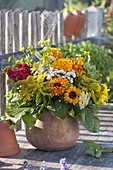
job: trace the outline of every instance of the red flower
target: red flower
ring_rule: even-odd
[[[23,64],[19,63],[17,64],[16,65],[17,68],[22,68]]]
[[[26,64],[24,64],[18,63],[16,66],[15,70],[14,70],[10,68],[8,69],[7,74],[9,78],[14,80],[15,81],[26,79],[30,74],[31,76],[31,72],[29,66]]]

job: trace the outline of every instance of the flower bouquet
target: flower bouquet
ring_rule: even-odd
[[[22,47],[21,51],[25,55],[22,57],[17,59],[13,57],[8,58],[12,66],[6,66],[2,71],[7,74],[9,79],[7,83],[13,87],[9,91],[7,95],[7,104],[5,112],[6,117],[12,121],[15,126],[21,118],[24,122],[28,128],[32,128],[34,125],[37,119],[39,119],[44,111],[49,111],[53,115],[59,119],[63,120],[68,113],[73,119],[77,118],[80,123],[90,132],[98,132],[100,127],[100,122],[98,116],[98,111],[103,103],[104,105],[108,100],[108,90],[106,85],[101,83],[99,80],[100,75],[97,70],[95,66],[90,64],[90,56],[88,51],[86,51],[82,54],[76,54],[70,58],[65,57],[67,56],[62,56],[62,52],[57,48],[52,47],[46,44],[41,50],[36,50],[30,45],[26,50]]]

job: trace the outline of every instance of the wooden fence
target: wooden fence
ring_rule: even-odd
[[[20,11],[19,9],[14,11],[10,10],[11,11],[1,10],[0,13],[0,54],[5,54],[15,52],[17,52],[19,48],[24,47],[26,48],[28,45],[32,45],[37,48],[38,46],[37,42],[40,40],[42,40],[44,37],[43,25],[41,24],[43,19],[44,18],[40,17],[41,15],[40,11],[35,11],[29,12],[28,10],[22,11]],[[51,38],[51,44],[55,44],[63,42],[63,19],[62,13],[56,13],[57,17],[57,25],[54,33],[52,37]]]
[[[18,9],[18,10],[13,11],[11,10],[9,11],[5,10],[1,10],[0,13],[0,115],[3,115],[4,113],[6,100],[5,102],[5,95],[7,90],[6,79],[5,75],[2,74],[1,71],[6,64],[7,66],[7,58],[12,55],[19,56],[17,55],[22,55],[18,52],[21,47],[27,47],[30,45],[34,46],[36,48],[41,47],[38,45],[38,41],[43,40],[45,36],[44,26],[42,22],[43,18],[41,13],[39,12],[41,11],[34,11],[30,12],[26,10],[24,11],[22,11]],[[59,44],[64,42],[63,20],[63,16],[62,13],[56,13],[57,18],[55,28],[51,37],[50,42],[51,45]]]

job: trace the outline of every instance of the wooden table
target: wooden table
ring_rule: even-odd
[[[96,158],[89,156],[85,154],[85,149],[86,149],[82,141],[87,140],[95,142],[105,147],[113,147],[113,108],[109,109],[109,110],[105,108],[101,110],[99,116],[101,120],[101,128],[99,134],[89,133],[81,126],[80,127],[80,136],[76,146],[73,147],[64,151],[51,152],[43,151],[36,149],[28,143],[25,137],[25,132],[26,131],[22,130],[17,133],[17,137],[19,144],[21,148],[21,153],[15,156],[4,158],[0,158],[0,166],[5,166],[4,163],[8,165],[13,164],[18,165],[22,165],[24,160],[26,160],[31,164],[33,165],[33,170],[39,170],[39,167],[43,165],[43,161],[46,161],[47,166],[49,170],[59,170],[59,160],[62,158],[66,158],[68,165],[69,169],[72,170],[113,170],[113,152],[109,153],[106,153],[102,154],[101,158]]]

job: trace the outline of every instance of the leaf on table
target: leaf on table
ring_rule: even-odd
[[[85,153],[91,156],[98,158],[100,158],[102,151],[102,150],[101,146],[93,142],[87,141],[83,141],[84,145],[85,143],[86,148],[86,152]]]

